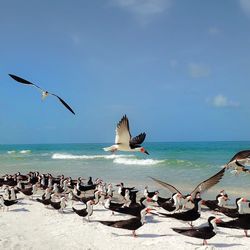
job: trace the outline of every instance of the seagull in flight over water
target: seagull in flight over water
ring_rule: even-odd
[[[150,155],[149,154],[140,144],[142,144],[145,139],[146,135],[146,133],[145,132],[140,134],[139,135],[132,138],[129,127],[129,121],[126,115],[124,115],[117,125],[116,130],[115,144],[109,147],[104,148],[103,147],[104,151],[109,151],[114,152],[118,150],[121,151],[140,152]]]
[[[42,93],[42,100],[43,100],[49,95],[51,95],[57,97],[62,104],[72,113],[75,115],[75,113],[71,107],[61,98],[55,94],[49,92],[44,90],[37,85],[22,78],[12,74],[9,74],[9,76],[18,82],[26,85],[30,85],[35,87],[39,89]]]

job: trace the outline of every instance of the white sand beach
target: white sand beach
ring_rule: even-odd
[[[97,249],[95,250],[104,249],[250,249],[250,240],[244,236],[243,230],[218,228],[218,233],[212,239],[208,240],[208,246],[202,246],[202,240],[177,234],[170,228],[175,227],[187,227],[188,225],[177,220],[164,218],[154,215],[147,215],[146,218],[147,223],[136,231],[138,236],[134,238],[129,230],[112,228],[101,224],[97,220],[117,220],[130,218],[131,216],[119,214],[111,215],[111,211],[107,210],[100,204],[94,206],[94,212],[89,222],[76,214],[72,212],[71,203],[69,201],[64,213],[58,211],[49,206],[48,208],[34,200],[28,199],[19,194],[19,203],[12,206],[11,205],[8,212],[0,211],[0,249],[37,249]],[[201,218],[194,222],[195,227],[206,222],[208,217],[214,214],[210,211],[202,212]],[[77,209],[85,207],[81,202],[75,202],[74,205]],[[217,217],[227,220],[226,217],[220,214]]]

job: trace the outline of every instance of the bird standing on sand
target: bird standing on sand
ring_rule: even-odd
[[[89,218],[93,213],[93,208],[94,200],[88,200],[90,201],[86,202],[86,208],[82,209],[79,210],[74,208],[73,206],[72,209],[76,214],[77,214],[82,217],[86,217],[87,215],[88,221],[90,221]]]
[[[137,236],[135,232],[135,230],[136,230],[142,226],[145,222],[145,215],[151,211],[153,209],[147,208],[146,208],[142,210],[141,209],[140,216],[135,217],[127,220],[111,221],[98,221],[101,223],[107,226],[111,226],[112,227],[125,229],[130,230],[132,230],[132,234],[135,238]]]
[[[120,151],[139,152],[145,153],[146,154],[150,154],[139,144],[142,144],[145,139],[146,135],[146,133],[142,133],[132,138],[129,127],[129,121],[126,115],[125,114],[117,125],[116,130],[115,144],[109,147],[103,148],[105,152],[106,151],[115,152],[119,150]]]
[[[221,221],[221,220],[216,218],[213,216],[212,216],[208,218],[208,226],[199,227],[191,228],[172,228],[174,231],[180,234],[191,237],[199,238],[203,239],[203,245],[207,245],[207,241],[206,240],[211,238],[216,235],[217,231],[217,223],[220,223]]]
[[[0,196],[0,208],[3,207],[3,212],[4,210],[7,206],[7,212],[9,210],[9,206],[13,205],[19,202],[16,200],[4,200],[3,196],[1,194]]]
[[[193,227],[192,222],[200,218],[201,208],[201,203],[202,199],[200,198],[195,198],[193,202],[194,202],[194,208],[191,209],[184,212],[177,212],[172,214],[158,213],[165,216],[166,217],[171,218],[175,218],[175,219],[189,222],[190,226]]]
[[[42,100],[44,100],[47,96],[51,95],[57,97],[62,104],[72,113],[75,114],[75,113],[69,105],[61,98],[57,95],[44,90],[37,85],[22,78],[12,74],[9,74],[9,76],[18,82],[24,84],[33,86],[39,89],[42,93]]]

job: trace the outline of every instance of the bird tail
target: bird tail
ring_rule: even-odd
[[[114,223],[114,221],[98,221],[101,223],[107,226],[112,226]]]

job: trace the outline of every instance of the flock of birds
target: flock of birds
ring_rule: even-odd
[[[0,186],[4,191],[4,195],[0,195],[0,207],[7,211],[10,205],[18,203],[17,194],[22,193],[23,195],[32,197],[40,192],[42,196],[36,200],[46,206],[52,206],[54,209],[62,211],[68,206],[71,200],[72,210],[78,215],[89,220],[94,210],[96,204],[100,203],[106,208],[113,212],[128,214],[133,216],[131,219],[115,221],[100,221],[103,225],[131,230],[134,237],[136,235],[135,231],[145,223],[145,218],[146,214],[151,213],[156,216],[166,217],[188,222],[191,226],[188,228],[173,228],[174,231],[184,235],[203,239],[203,244],[207,244],[206,240],[211,238],[217,233],[217,226],[230,228],[243,229],[247,237],[247,230],[250,229],[250,214],[245,212],[244,206],[249,206],[250,201],[244,198],[237,198],[235,202],[236,208],[231,208],[227,207],[228,195],[223,191],[218,194],[214,200],[203,200],[201,197],[202,194],[219,182],[228,168],[233,168],[236,174],[243,172],[248,173],[250,172],[245,166],[246,162],[250,159],[250,150],[243,150],[234,155],[230,161],[217,173],[208,179],[198,184],[190,194],[182,194],[177,188],[170,184],[155,178],[151,177],[155,182],[172,192],[172,196],[168,198],[159,197],[159,191],[149,192],[146,186],[141,198],[137,197],[138,191],[133,187],[124,187],[123,183],[117,184],[118,190],[117,195],[114,195],[112,184],[106,184],[100,178],[93,181],[91,177],[86,184],[83,184],[81,178],[74,180],[70,177],[66,178],[62,175],[58,177],[54,177],[50,174],[41,174],[38,172],[31,172],[25,175],[19,173],[12,175],[6,174],[0,178]],[[139,152],[149,154],[147,150],[141,146],[146,137],[146,133],[141,133],[134,137],[131,136],[128,117],[125,114],[117,124],[116,129],[115,144],[109,147],[103,149],[113,153],[119,150],[122,151]],[[234,219],[225,222],[211,215],[208,219],[208,226],[193,227],[193,222],[200,218],[201,212],[201,205],[205,206],[210,209]],[[76,114],[73,110],[62,98],[57,95],[44,90],[37,85],[18,76],[9,73],[9,76],[18,82],[27,85],[34,86],[42,92],[42,99],[44,99],[49,95],[55,96],[71,113]],[[85,204],[87,208],[81,209],[76,209],[73,205],[75,201],[81,202]],[[86,192],[91,194],[86,196]],[[163,213],[162,210],[168,211]]]
[[[246,162],[250,156],[250,150],[245,150],[239,152],[216,174],[198,184],[190,194],[182,194],[177,188],[170,184],[151,177],[151,179],[171,192],[172,196],[167,198],[159,196],[159,191],[150,192],[146,186],[142,195],[135,187],[125,187],[123,183],[115,185],[118,189],[116,193],[111,183],[107,184],[102,180],[98,178],[93,181],[91,176],[85,184],[81,177],[74,180],[70,177],[60,176],[54,177],[50,174],[41,174],[38,172],[33,172],[23,175],[19,172],[13,175],[6,174],[0,178],[0,186],[3,194],[0,195],[0,207],[4,210],[8,211],[9,207],[19,202],[21,197],[16,197],[20,193],[26,197],[31,197],[41,195],[36,201],[41,203],[46,207],[50,206],[55,209],[64,212],[65,207],[71,205],[73,211],[79,216],[85,218],[89,221],[90,217],[93,213],[95,205],[100,204],[113,213],[120,213],[132,215],[132,218],[125,220],[98,221],[107,226],[131,230],[133,236],[136,236],[136,230],[146,222],[145,217],[148,213],[166,218],[170,218],[182,221],[189,222],[190,228],[173,228],[174,231],[180,234],[203,239],[203,244],[207,244],[206,240],[211,238],[216,235],[217,227],[222,227],[239,229],[243,229],[247,237],[247,232],[250,228],[250,213],[245,213],[245,208],[250,206],[250,201],[243,197],[237,198],[235,202],[236,207],[232,208],[227,206],[228,196],[223,190],[216,196],[215,200],[202,200],[201,195],[219,182],[223,176],[227,168],[232,167],[240,162]],[[208,225],[197,227],[193,227],[193,222],[200,218],[202,209],[202,205],[208,209],[223,214],[233,219],[228,221],[224,221],[211,215],[208,219]],[[86,208],[82,209],[76,209],[73,202],[79,202],[85,204]]]

